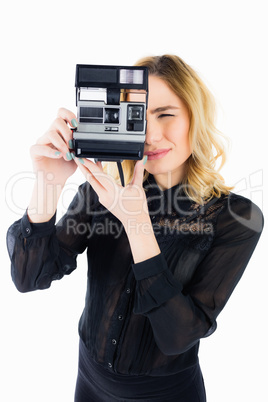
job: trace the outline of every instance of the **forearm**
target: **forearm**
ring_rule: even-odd
[[[128,237],[133,257],[134,263],[138,263],[153,257],[157,255],[161,252],[156,239],[154,233],[150,218],[148,214],[137,217],[129,218],[127,222],[124,225],[125,230]]]
[[[167,263],[164,253],[162,253],[132,266],[137,283],[134,309],[134,313],[144,315],[149,319],[157,345],[162,352],[167,355],[174,355],[182,353],[186,351],[197,343],[199,339],[213,332],[216,328],[216,324],[212,314],[210,319],[200,307],[197,301],[195,301],[188,295],[183,293],[183,285],[174,275],[171,271]]]

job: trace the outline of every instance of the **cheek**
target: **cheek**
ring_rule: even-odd
[[[189,131],[190,125],[188,121],[186,120],[187,121],[182,121],[179,126],[175,123],[170,131],[171,134],[170,139],[174,144],[177,147],[185,149],[185,151],[191,151],[190,143],[189,138]]]

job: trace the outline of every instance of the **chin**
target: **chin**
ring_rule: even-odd
[[[147,172],[153,175],[160,175],[167,174],[172,171],[170,170],[166,169],[168,168],[163,168],[155,166],[151,167],[151,166],[147,168],[147,165],[145,168]]]

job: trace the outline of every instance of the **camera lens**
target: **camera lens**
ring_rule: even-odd
[[[142,120],[143,118],[143,106],[129,106],[128,109],[128,120]]]
[[[105,119],[104,123],[120,124],[119,123],[119,114],[120,110],[119,109],[111,108],[105,108]]]

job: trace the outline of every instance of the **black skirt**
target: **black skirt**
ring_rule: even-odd
[[[80,340],[79,349],[79,361],[78,374],[75,393],[75,402],[101,402],[132,401],[147,402],[151,401],[166,402],[206,402],[206,397],[204,383],[199,363],[192,367],[173,375],[161,376],[136,376],[115,374],[110,372],[94,361],[89,354],[88,350],[82,340]]]

